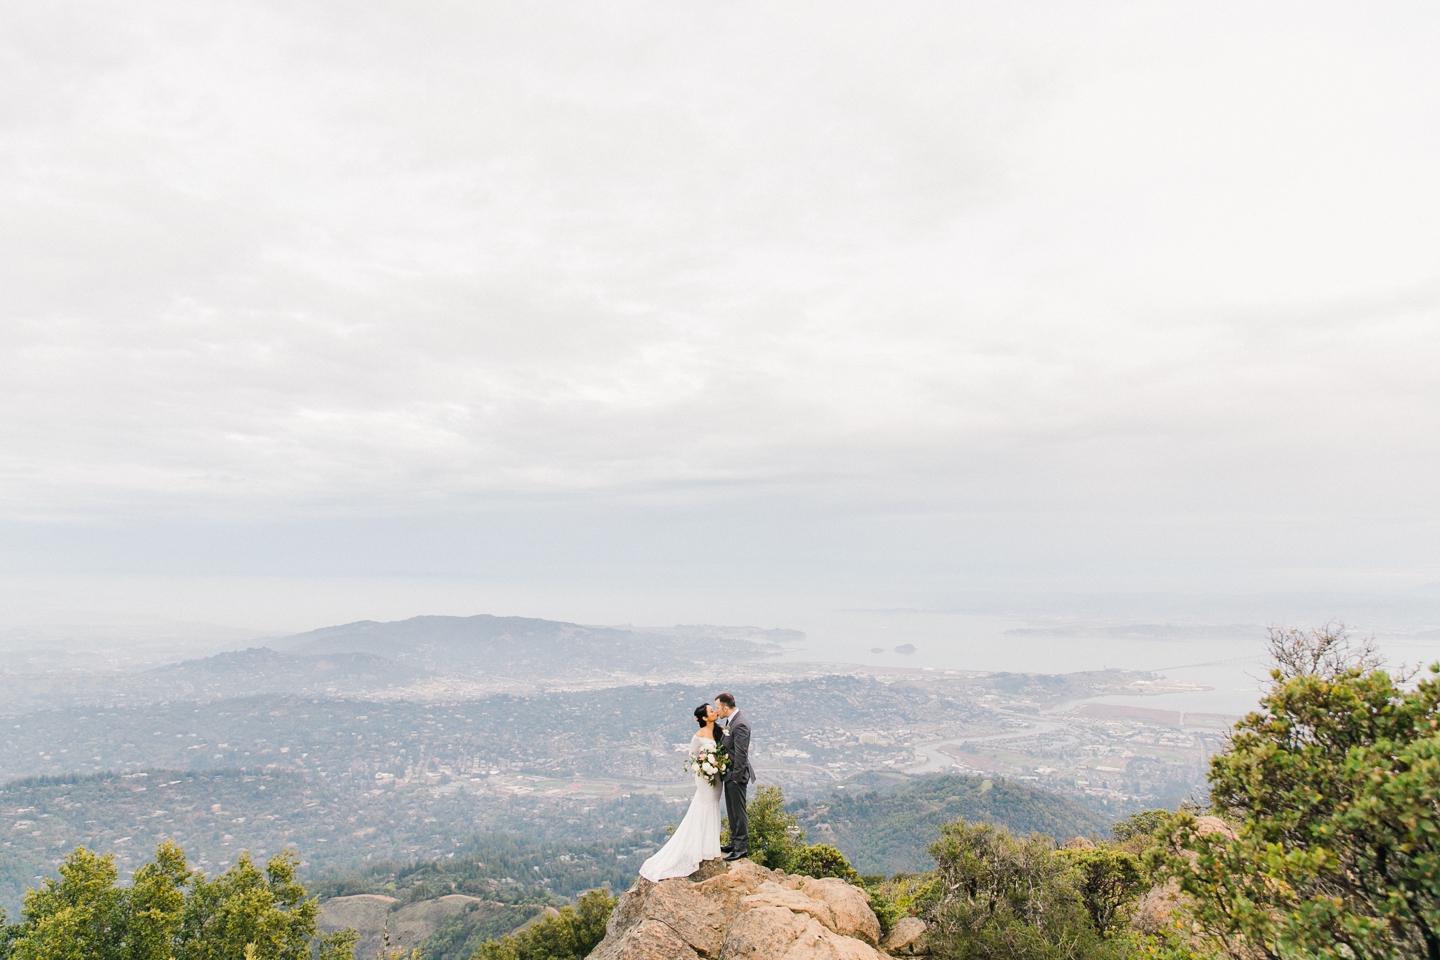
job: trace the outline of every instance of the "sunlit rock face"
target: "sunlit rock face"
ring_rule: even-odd
[[[693,876],[652,883],[642,878],[622,897],[610,919],[604,940],[591,955],[591,960],[861,960],[879,960],[880,928],[865,891],[839,880],[794,877],[742,860],[729,866],[719,861],[706,862]]]

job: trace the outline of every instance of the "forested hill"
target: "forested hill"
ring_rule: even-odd
[[[909,782],[891,790],[834,794],[822,800],[798,804],[792,809],[813,842],[828,842],[838,847],[861,873],[889,874],[934,868],[927,849],[939,836],[941,825],[961,818],[973,822],[991,822],[1023,835],[1038,831],[1063,841],[1074,836],[1108,836],[1111,821],[1121,818],[1121,811],[1112,816],[1100,813],[1062,796],[1005,780],[952,776],[932,776]]]
[[[774,651],[774,645],[733,636],[720,645],[701,628],[667,630],[663,634],[613,627],[595,627],[540,619],[480,615],[468,617],[422,616],[394,622],[364,621],[329,627],[273,641],[275,648],[298,654],[367,654],[401,662],[418,664],[431,671],[468,671],[505,672],[520,676],[539,674],[550,676],[571,671],[635,672],[707,662],[719,656],[757,658]]]
[[[153,854],[161,840],[173,840],[186,851],[192,865],[213,876],[231,866],[242,849],[262,861],[288,847],[301,853],[303,878],[361,876],[376,884],[376,861],[436,861],[452,873],[467,851],[483,850],[491,871],[465,875],[505,881],[500,887],[486,885],[484,897],[503,900],[548,895],[567,897],[606,881],[620,888],[632,881],[634,870],[664,839],[663,827],[679,818],[678,806],[655,796],[596,798],[579,805],[545,793],[496,795],[438,787],[363,789],[372,785],[332,781],[274,769],[188,771],[153,769],[132,773],[32,778],[0,785],[0,907],[16,917],[25,888],[52,874],[60,859],[78,846],[115,855],[122,882]],[[422,880],[429,875],[411,867],[404,875]],[[519,874],[509,860],[530,857]],[[440,887],[438,893],[473,891]]]

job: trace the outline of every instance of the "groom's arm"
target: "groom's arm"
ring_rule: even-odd
[[[734,728],[730,751],[731,765],[730,769],[732,778],[747,778],[748,764],[748,749],[750,738],[750,729],[747,723]]]

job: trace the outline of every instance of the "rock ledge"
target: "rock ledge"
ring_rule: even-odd
[[[728,865],[718,861],[707,862],[693,876],[653,883],[642,878],[622,896],[608,923],[605,938],[588,960],[861,960],[884,960],[877,947],[881,930],[864,891],[840,880],[793,877],[744,860]]]

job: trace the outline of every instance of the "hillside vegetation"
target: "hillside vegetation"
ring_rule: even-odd
[[[821,800],[790,805],[800,824],[815,839],[821,839],[839,848],[862,874],[924,871],[934,864],[929,849],[940,836],[942,825],[960,819],[997,824],[1022,835],[1038,832],[1063,841],[1075,836],[1107,836],[1112,819],[1068,798],[1020,784],[997,779],[941,775],[921,778],[888,790],[835,794]]]
[[[78,845],[113,852],[123,882],[164,839],[178,842],[205,871],[224,870],[245,850],[262,859],[289,847],[303,852],[303,869],[308,878],[363,874],[365,892],[381,892],[390,874],[399,872],[402,885],[411,874],[389,863],[433,860],[447,864],[485,862],[486,898],[516,902],[568,896],[601,884],[628,885],[639,863],[664,839],[659,830],[676,816],[676,806],[651,796],[597,803],[562,816],[558,807],[537,808],[534,803],[477,808],[465,794],[427,791],[341,791],[294,774],[234,770],[209,773],[151,770],[134,774],[46,778],[9,783],[0,789],[5,845],[0,847],[0,909],[18,910],[24,889],[52,872],[61,859]]]
[[[1341,628],[1271,632],[1272,684],[1257,710],[1237,723],[1227,749],[1213,757],[1210,774],[1212,810],[1141,813],[1115,826],[1113,843],[1056,845],[1041,834],[1022,838],[988,824],[949,823],[931,849],[937,870],[922,877],[894,877],[878,890],[877,902],[925,916],[934,954],[956,960],[1132,960],[1148,956],[1175,960],[1440,959],[1440,664],[1421,679],[1386,671],[1371,646],[1352,643]]]

